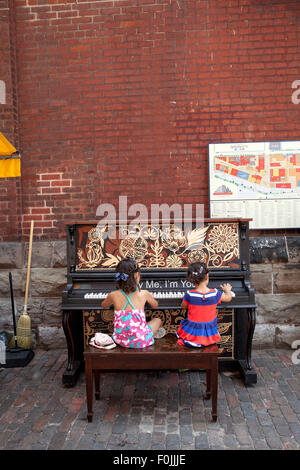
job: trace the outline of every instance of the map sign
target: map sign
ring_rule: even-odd
[[[250,223],[250,228],[300,228],[300,142],[296,141],[279,142],[224,143],[209,144],[210,201],[210,218],[228,218],[237,217],[254,219]]]

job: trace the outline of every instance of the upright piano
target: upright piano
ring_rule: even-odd
[[[97,330],[113,334],[113,310],[101,308],[101,303],[108,293],[115,289],[115,268],[120,260],[129,256],[136,259],[141,269],[141,278],[140,287],[151,291],[160,304],[157,309],[144,306],[148,322],[153,316],[159,316],[163,321],[168,333],[175,333],[181,320],[187,315],[187,311],[180,308],[184,293],[193,287],[186,279],[187,268],[192,262],[203,261],[209,266],[209,288],[220,288],[220,284],[230,283],[235,294],[231,302],[218,305],[218,327],[221,338],[219,345],[222,350],[219,360],[219,370],[239,369],[246,385],[257,383],[257,375],[251,364],[252,339],[255,327],[255,295],[250,283],[249,248],[249,219],[204,219],[201,224],[192,221],[188,228],[174,222],[170,224],[152,223],[120,224],[113,228],[95,221],[69,223],[66,227],[67,241],[67,284],[62,294],[63,327],[66,339],[68,354],[67,366],[62,378],[63,384],[73,387],[84,366],[83,355],[84,347]]]

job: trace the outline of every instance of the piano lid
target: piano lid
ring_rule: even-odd
[[[201,225],[191,224],[188,229],[181,224],[174,223],[165,225],[156,223],[152,224],[145,222],[127,225],[117,224],[110,233],[107,225],[103,225],[96,222],[78,222],[67,225],[68,233],[68,242],[71,258],[72,272],[101,272],[114,270],[120,260],[128,256],[136,259],[143,271],[184,271],[191,263],[199,261],[205,262],[210,269],[217,270],[223,269],[244,270],[249,261],[249,241],[248,237],[249,219],[205,219]]]

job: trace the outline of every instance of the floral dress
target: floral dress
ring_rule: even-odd
[[[114,311],[114,328],[113,339],[118,345],[129,348],[144,348],[153,344],[154,342],[153,331],[151,327],[147,325],[145,313],[143,309],[136,309],[130,300],[130,299],[133,294],[132,292],[129,297],[120,289],[120,290],[124,295],[126,297],[127,301],[122,310]],[[125,310],[128,303],[132,306],[132,310]]]

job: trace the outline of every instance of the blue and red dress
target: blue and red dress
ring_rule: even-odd
[[[202,347],[217,343],[221,338],[217,326],[217,316],[216,307],[221,301],[222,292],[211,288],[209,292],[204,294],[195,290],[193,290],[186,292],[183,299],[188,305],[188,318],[181,321],[178,331],[176,333],[178,339],[177,344],[195,347]]]

